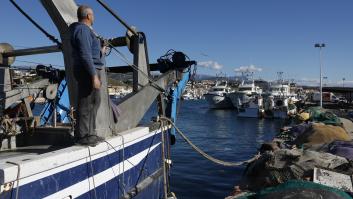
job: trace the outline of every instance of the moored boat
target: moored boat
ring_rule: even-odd
[[[216,82],[216,85],[209,90],[208,93],[204,94],[204,96],[208,103],[210,108],[217,109],[229,109],[234,108],[234,107],[230,99],[227,95],[231,92],[231,88],[228,85],[227,81],[223,81],[221,82]]]
[[[264,94],[265,101],[264,108],[265,113],[265,117],[270,118],[279,118],[283,119],[288,117],[288,114],[293,114],[296,112],[294,104],[297,101],[295,93],[290,92],[290,88],[289,84],[282,82],[276,82],[270,86],[270,90]]]
[[[239,86],[237,91],[232,92],[228,94],[228,96],[230,99],[232,103],[235,108],[239,109],[241,108],[243,104],[249,103],[253,97],[257,96],[261,96],[262,92],[262,89],[258,86],[256,86],[253,80],[251,81],[242,81],[242,82]]]
[[[169,188],[170,164],[170,146],[173,142],[175,133],[161,118],[170,120],[175,124],[177,104],[192,72],[191,68],[197,63],[186,59],[186,55],[181,52],[169,52],[155,63],[155,68],[149,67],[146,39],[144,32],[137,32],[124,22],[128,34],[112,39],[99,38],[114,51],[118,51],[115,47],[129,47],[134,62],[130,66],[110,67],[110,73],[123,73],[127,71],[132,73],[132,92],[124,96],[118,104],[111,103],[109,98],[106,68],[102,66],[102,70],[97,70],[102,85],[97,91],[101,100],[96,117],[89,121],[96,124],[92,137],[99,136],[103,141],[80,146],[74,136],[78,95],[78,87],[74,77],[68,26],[77,20],[77,6],[74,0],[44,0],[40,2],[53,21],[61,36],[61,41],[49,35],[56,45],[15,50],[10,44],[0,42],[0,78],[2,82],[0,89],[1,100],[0,121],[0,198],[8,199],[17,198],[35,199],[40,198],[150,198],[175,198]],[[16,56],[47,54],[53,52],[62,52],[64,58],[65,70],[42,65],[37,65],[36,72],[38,79],[25,85],[13,85],[11,67]],[[35,115],[31,100],[40,92],[44,92],[45,102],[39,115]],[[158,101],[159,112],[154,115],[156,119],[141,124],[142,119],[154,101]],[[109,7],[101,2],[108,11],[121,20]],[[159,76],[151,76],[150,71],[159,71]],[[24,13],[15,2],[11,1],[17,9]],[[168,100],[163,94],[168,95]]]
[[[264,109],[263,108],[263,100],[261,96],[255,96],[257,97],[252,98],[247,102],[242,104],[239,108],[238,111],[238,117],[242,117],[257,118],[262,118],[263,116]]]

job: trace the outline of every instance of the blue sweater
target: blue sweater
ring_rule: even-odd
[[[96,68],[101,69],[104,64],[104,57],[101,52],[101,46],[100,41],[93,32],[90,27],[85,24],[78,22],[76,22],[70,25],[69,30],[71,34],[71,38],[72,54],[74,62],[74,70],[76,74],[80,77],[86,76],[82,73],[87,73],[91,76],[96,75]]]

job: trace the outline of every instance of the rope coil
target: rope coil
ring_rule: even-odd
[[[248,164],[259,158],[259,156],[258,154],[251,158],[247,160],[236,162],[229,162],[217,159],[208,154],[199,148],[189,140],[181,130],[177,127],[173,121],[168,118],[164,117],[161,117],[158,119],[168,121],[176,130],[185,141],[197,152],[207,159],[215,163],[223,166],[227,166],[231,167],[240,166],[246,164]]]

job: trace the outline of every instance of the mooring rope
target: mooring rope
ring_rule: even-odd
[[[197,152],[207,159],[217,164],[221,164],[220,165],[232,167],[239,166],[250,163],[255,160],[258,159],[259,155],[258,154],[251,158],[247,160],[236,162],[229,162],[221,160],[218,159],[211,156],[199,148],[188,139],[185,135],[175,124],[171,119],[165,117],[161,117],[158,119],[168,121],[176,130],[185,141]]]
[[[161,142],[162,146],[161,150],[162,154],[163,176],[163,185],[164,195],[164,199],[167,199],[168,191],[167,174],[165,151],[165,137],[164,132],[165,132],[164,128],[163,121],[161,121]]]
[[[94,176],[95,176],[93,168],[92,157],[89,145],[87,148],[88,150],[90,162],[91,174],[92,176],[93,186],[95,197],[95,199],[99,198],[97,196],[96,186]],[[89,185],[90,187],[90,183],[89,181]],[[89,176],[88,177],[89,179]]]

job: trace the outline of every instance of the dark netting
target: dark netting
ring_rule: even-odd
[[[338,189],[319,184],[307,181],[292,180],[277,186],[266,188],[256,193],[248,193],[241,196],[234,198],[241,199],[351,199],[352,197],[348,194]]]

